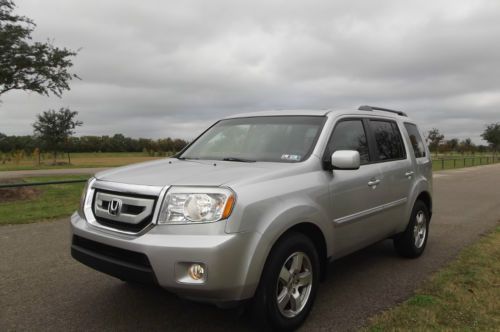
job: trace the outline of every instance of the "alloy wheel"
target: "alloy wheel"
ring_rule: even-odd
[[[415,247],[417,248],[421,248],[424,244],[427,231],[427,219],[424,212],[423,211],[419,211],[416,215],[415,219],[416,218],[413,232],[414,234]]]
[[[313,273],[310,258],[303,252],[295,252],[286,259],[280,271],[277,283],[276,299],[280,313],[288,318],[292,318],[298,315],[305,307],[310,296],[313,282]]]

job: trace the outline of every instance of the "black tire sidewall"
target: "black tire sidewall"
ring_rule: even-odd
[[[255,300],[255,311],[259,312],[258,318],[266,320],[266,326],[276,330],[291,330],[295,329],[301,325],[307,317],[313,305],[319,284],[320,265],[318,253],[312,241],[305,235],[298,233],[291,233],[277,243],[271,252],[265,266]],[[313,276],[313,281],[310,295],[307,303],[300,314],[292,318],[284,317],[279,310],[276,299],[276,290],[278,277],[281,269],[286,260],[295,252],[302,252],[306,254],[310,260]]]
[[[430,215],[427,206],[423,201],[417,200],[414,205],[408,225],[405,231],[399,236],[395,240],[395,245],[399,253],[407,257],[418,257],[424,252],[427,242],[429,234]],[[420,248],[416,247],[415,240],[413,232],[416,222],[416,215],[421,211],[424,213],[426,218],[426,232],[424,242]]]

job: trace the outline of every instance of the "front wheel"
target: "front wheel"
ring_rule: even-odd
[[[273,249],[266,263],[253,305],[253,313],[258,323],[274,330],[293,330],[299,327],[307,317],[311,309],[318,288],[320,271],[318,254],[314,245],[308,237],[299,233],[291,233],[279,241]]]
[[[413,208],[408,226],[405,231],[394,238],[394,245],[397,252],[404,257],[415,258],[420,256],[424,250],[427,242],[429,231],[430,214],[427,206],[424,202],[417,200]]]

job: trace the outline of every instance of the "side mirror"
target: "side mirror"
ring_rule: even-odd
[[[339,169],[352,170],[359,169],[360,165],[360,155],[358,151],[352,150],[338,150],[333,153],[331,157],[331,163],[334,169]]]

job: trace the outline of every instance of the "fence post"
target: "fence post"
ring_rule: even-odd
[[[444,159],[441,159],[442,169],[443,171],[444,169]]]

